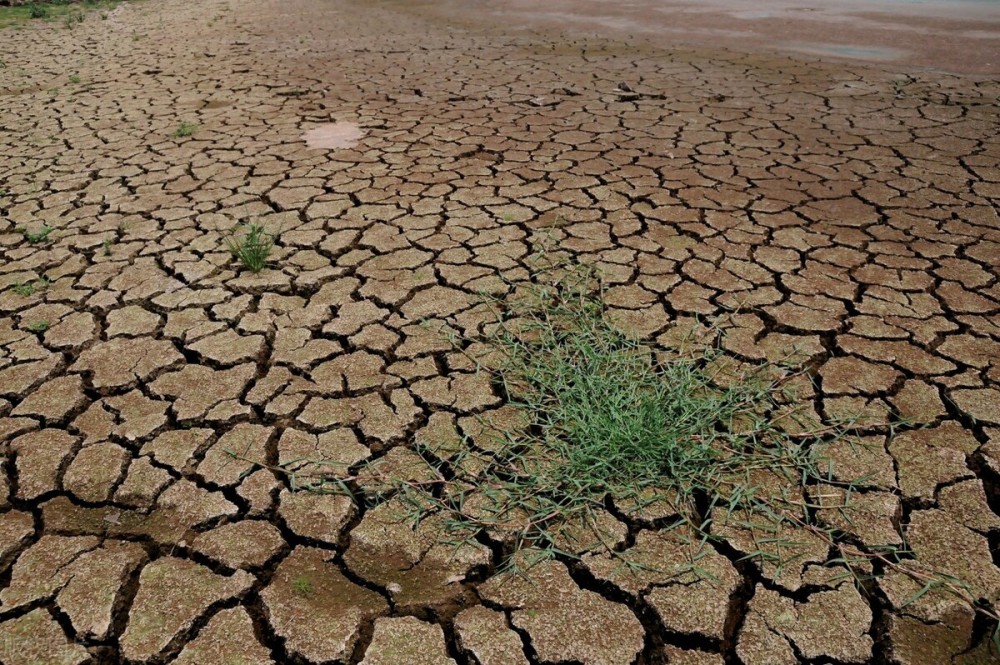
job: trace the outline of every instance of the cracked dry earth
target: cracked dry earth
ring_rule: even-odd
[[[725,542],[702,553],[703,577],[684,572],[690,543],[661,516],[609,506],[606,531],[641,567],[630,571],[600,551],[536,565],[527,581],[496,573],[508,551],[502,538],[442,545],[440,523],[400,523],[393,499],[357,507],[345,495],[293,492],[286,471],[341,474],[370,499],[384,492],[384,473],[419,474],[413,442],[451,438],[488,451],[491,430],[514,426],[499,392],[425,320],[474,337],[489,316],[476,296],[529,277],[527,258],[542,238],[604,271],[608,302],[630,333],[669,345],[672,327],[739,308],[723,335],[726,351],[747,361],[775,359],[796,348],[814,379],[805,397],[820,420],[862,412],[865,445],[827,450],[836,479],[863,477],[849,521],[834,509],[824,516],[861,547],[907,544],[924,564],[970,582],[977,597],[994,603],[1000,595],[1000,272],[998,83],[923,71],[905,79],[884,69],[597,37],[582,38],[477,24],[469,11],[446,22],[410,4],[307,0],[166,0],[122,6],[103,21],[92,16],[72,30],[38,21],[2,32],[0,194],[0,659],[5,665],[103,663],[263,664],[310,663],[521,665],[527,663],[742,665],[821,663],[971,664],[994,662],[989,623],[951,595],[931,594],[907,605],[918,584],[884,569],[860,590],[842,577],[828,545],[798,533],[803,550],[785,567],[743,558],[763,540],[751,526],[718,522]],[[255,276],[241,269],[224,247],[227,231],[256,219],[279,237],[269,268]],[[330,122],[354,123],[355,147],[310,149],[302,136]],[[46,241],[31,243],[18,229],[54,228]],[[172,136],[182,121],[198,125],[193,137]],[[834,491],[816,487],[815,504]]]

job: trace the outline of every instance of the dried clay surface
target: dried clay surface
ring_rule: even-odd
[[[863,520],[827,507],[834,486],[802,499],[858,547],[905,546],[927,565],[970,582],[984,603],[1000,599],[1000,107],[996,80],[810,57],[671,44],[667,36],[505,22],[466,7],[444,15],[418,3],[339,0],[161,0],[124,5],[75,25],[29,19],[0,33],[0,661],[9,665],[359,663],[490,665],[819,664],[969,665],[996,662],[988,622],[952,596],[933,594],[909,604],[920,585],[886,569],[859,585],[830,573],[833,554],[823,541],[804,539],[802,554],[785,567],[747,558],[762,542],[754,524],[718,524],[726,543],[699,553],[651,511],[605,516],[616,550],[645,565],[628,569],[602,551],[544,561],[525,578],[505,578],[502,543],[485,535],[456,547],[433,519],[415,526],[400,519],[388,477],[422,478],[414,442],[474,440],[485,455],[484,418],[513,423],[502,394],[446,337],[479,334],[490,316],[480,300],[530,276],[529,256],[544,242],[603,271],[607,302],[629,333],[659,343],[674,325],[737,310],[724,333],[724,351],[746,361],[778,360],[794,349],[810,377],[808,398],[819,421],[862,413],[865,446],[827,449],[839,479],[865,477],[854,498]],[[230,232],[252,221],[276,238],[265,270],[251,274],[226,249]],[[282,468],[301,480],[338,474],[367,499],[302,492]],[[710,576],[694,575],[686,564],[694,555]]]

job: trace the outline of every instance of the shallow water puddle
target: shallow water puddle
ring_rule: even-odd
[[[357,124],[350,122],[336,122],[317,126],[305,132],[302,137],[310,148],[319,149],[332,149],[349,148],[355,146],[365,133]]]

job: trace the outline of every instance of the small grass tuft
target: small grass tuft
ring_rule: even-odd
[[[80,84],[82,79],[79,75],[73,74],[75,75],[71,75],[68,77],[70,83],[76,85],[76,84]]]
[[[183,121],[178,126],[171,135],[172,137],[179,138],[192,136],[198,130],[198,125],[196,124]]]
[[[292,579],[292,588],[294,593],[301,596],[309,596],[313,590],[313,585],[310,579],[305,576],[300,576]]]
[[[25,227],[18,229],[19,231],[30,244],[39,244],[48,241],[50,235],[54,228],[44,224],[39,230],[33,231]]]
[[[30,18],[35,19],[46,19],[50,15],[48,7],[42,4],[33,3],[28,6],[28,13]]]
[[[225,239],[226,245],[231,254],[237,258],[245,267],[253,273],[258,273],[265,267],[269,256],[274,246],[273,236],[266,232],[263,226],[255,223],[242,226],[240,231],[234,233]]]
[[[48,330],[50,323],[46,320],[39,320],[31,322],[26,325],[26,329],[31,332],[38,333],[44,332]]]
[[[16,283],[12,290],[18,295],[24,297],[29,297],[42,290],[48,287],[51,283],[49,280],[43,277],[33,282],[29,281],[30,282]]]

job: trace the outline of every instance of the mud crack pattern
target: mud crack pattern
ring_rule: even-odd
[[[3,32],[0,152],[0,659],[5,663],[452,663],[719,664],[826,663],[969,664],[991,662],[985,622],[947,596],[905,605],[916,588],[904,576],[886,575],[863,590],[817,574],[832,553],[816,542],[791,566],[778,569],[744,560],[753,536],[738,528],[705,559],[713,577],[626,574],[600,554],[541,565],[536,584],[500,583],[495,574],[502,548],[486,540],[443,548],[433,521],[414,530],[392,519],[393,500],[367,510],[340,496],[292,492],[288,477],[253,463],[351,475],[376,458],[393,474],[418,474],[413,441],[466,436],[486,448],[481,416],[503,427],[512,420],[499,394],[433,328],[474,336],[489,317],[476,296],[529,276],[527,257],[543,240],[604,271],[608,302],[632,333],[658,341],[701,318],[741,308],[724,335],[725,350],[745,360],[775,359],[795,348],[816,379],[807,396],[818,420],[863,412],[867,447],[827,451],[845,478],[867,476],[858,498],[869,520],[838,524],[861,543],[907,543],[926,564],[971,581],[992,602],[1000,598],[1000,265],[998,83],[923,72],[900,81],[891,71],[805,60],[485,27],[466,16],[447,23],[396,3],[305,0],[167,0],[129,5],[70,29],[37,22]],[[689,556],[677,534],[659,532],[656,516],[609,515],[619,548],[669,567]],[[278,236],[270,268],[256,275],[242,270],[225,249],[226,232],[255,220]],[[309,150],[302,134],[332,122],[356,123],[362,136],[353,149]],[[380,473],[359,473],[356,486],[373,497],[385,489]],[[19,232],[53,228],[41,243]]]

